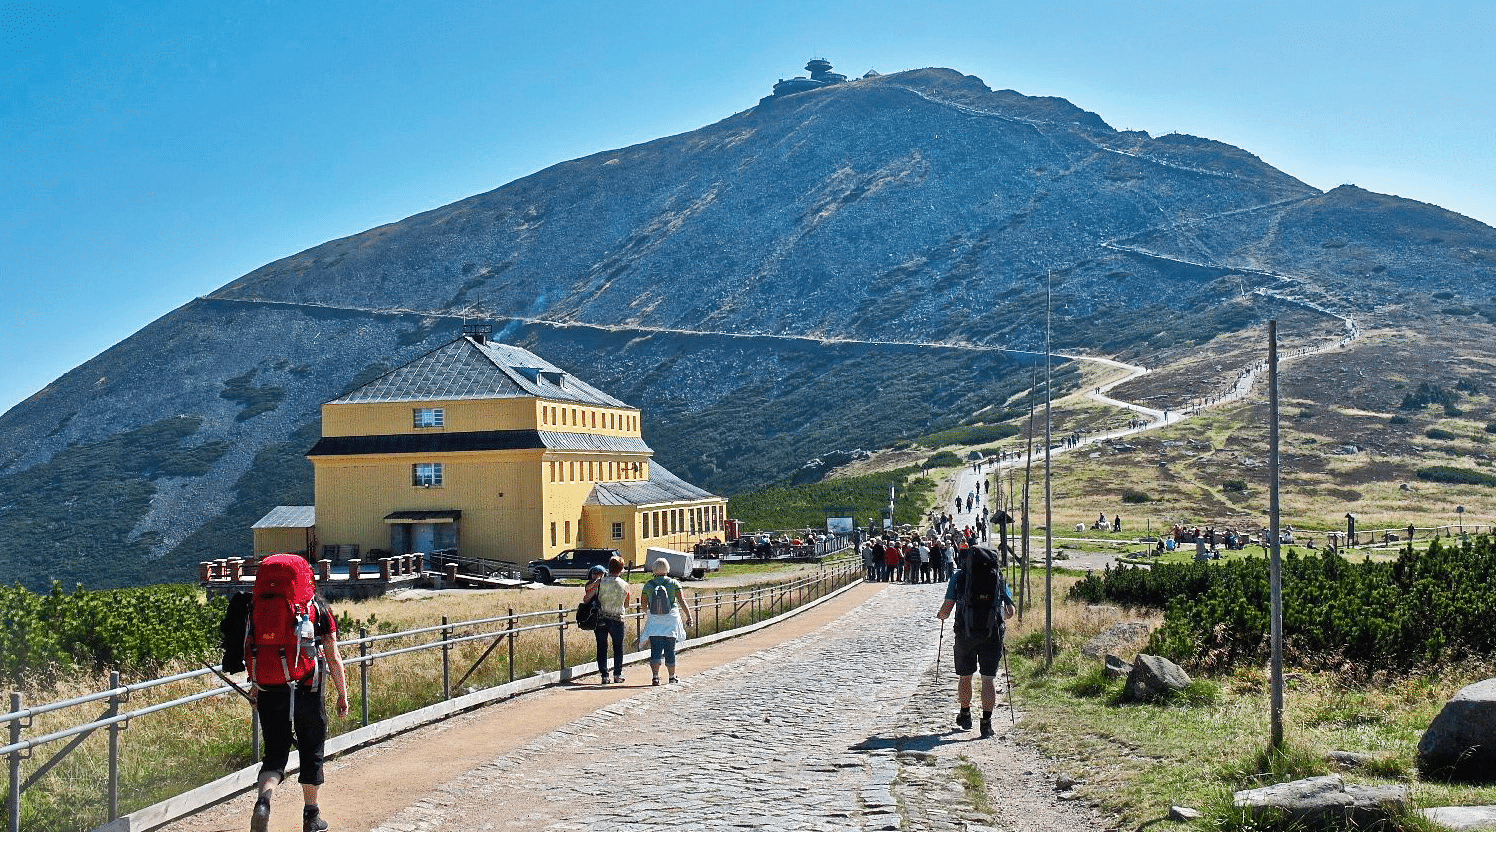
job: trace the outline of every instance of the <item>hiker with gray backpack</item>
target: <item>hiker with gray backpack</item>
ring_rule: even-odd
[[[943,623],[954,612],[954,664],[957,675],[959,711],[955,722],[963,729],[971,729],[972,676],[979,671],[982,676],[980,738],[993,736],[992,713],[996,706],[995,676],[1002,658],[1005,620],[1014,614],[1015,608],[1003,574],[1002,561],[997,550],[985,547],[973,547],[960,555],[960,565],[948,583],[944,601],[937,616]]]
[[[662,659],[667,668],[670,684],[677,684],[675,647],[677,642],[687,638],[685,626],[692,622],[683,601],[679,582],[669,576],[670,564],[665,558],[657,558],[652,565],[653,577],[642,586],[641,600],[646,606],[648,614],[640,636],[640,649],[649,646],[653,685],[660,685],[659,671]]]

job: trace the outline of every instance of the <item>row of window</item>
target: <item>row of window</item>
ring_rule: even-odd
[[[549,481],[553,483],[562,482],[603,482],[619,480],[644,480],[644,462],[637,462],[588,460],[584,462],[578,461],[549,461]]]
[[[602,429],[637,432],[638,419],[636,415],[606,410],[580,409],[573,407],[542,405],[543,423],[554,426]],[[413,427],[419,429],[443,428],[445,424],[445,408],[413,408]]]
[[[641,513],[641,539],[682,533],[697,534],[720,531],[725,517],[724,506],[719,504],[684,508],[675,508]]]
[[[566,406],[542,405],[542,422],[551,426],[602,429],[621,431],[638,432],[638,417],[633,414],[606,410],[582,409]]]

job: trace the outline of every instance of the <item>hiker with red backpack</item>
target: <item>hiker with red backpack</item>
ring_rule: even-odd
[[[283,778],[292,745],[299,753],[299,778],[303,793],[302,831],[326,831],[329,825],[321,818],[317,795],[324,780],[323,753],[327,730],[324,682],[330,676],[338,692],[336,707],[339,718],[347,715],[349,705],[344,670],[336,644],[337,622],[326,602],[316,596],[311,565],[299,555],[279,554],[264,558],[257,571],[252,594],[235,595],[224,621],[225,672],[248,671],[249,697],[260,717],[264,756],[257,782],[258,796],[252,812],[250,831],[268,831],[271,797]]]
[[[954,612],[954,664],[958,677],[958,693],[959,711],[955,722],[963,729],[971,729],[972,675],[979,671],[982,676],[980,738],[993,736],[991,717],[996,705],[995,675],[1002,657],[1005,620],[1014,614],[1015,608],[1003,574],[1002,560],[997,550],[975,546],[964,552],[960,566],[948,584],[944,601],[937,616],[942,623]]]

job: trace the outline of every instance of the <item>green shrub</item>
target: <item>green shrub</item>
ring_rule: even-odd
[[[1222,486],[1223,491],[1230,493],[1243,493],[1247,491],[1247,484],[1244,480],[1236,479],[1223,481]]]
[[[1400,415],[1394,415],[1388,419],[1389,425],[1406,425],[1411,421],[1407,417]]]
[[[948,451],[942,451],[931,456],[922,463],[921,467],[925,469],[943,467],[959,467],[965,463],[955,453]]]
[[[1484,428],[1486,432],[1491,433],[1496,433],[1496,421],[1492,421],[1487,423]]]
[[[923,447],[942,447],[954,445],[967,446],[995,442],[1018,434],[1020,430],[1016,425],[1000,423],[957,427],[928,434],[915,439],[914,444]]]
[[[1138,504],[1147,503],[1153,500],[1148,493],[1138,490],[1128,490],[1123,492],[1121,499],[1123,503],[1130,504]]]
[[[1425,431],[1426,437],[1437,440],[1456,440],[1457,436],[1453,432],[1437,427],[1431,427]]]
[[[1416,470],[1416,475],[1419,479],[1438,482],[1488,486],[1496,486],[1496,476],[1483,472],[1455,466],[1430,466]]]

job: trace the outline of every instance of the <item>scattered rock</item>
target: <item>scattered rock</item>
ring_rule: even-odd
[[[1117,623],[1087,642],[1080,651],[1083,655],[1100,659],[1110,652],[1122,647],[1130,645],[1147,636],[1151,629],[1148,623],[1140,621],[1126,621]]]
[[[1496,806],[1450,806],[1422,809],[1420,814],[1438,824],[1454,830],[1475,830],[1496,827]]]
[[[1185,822],[1201,818],[1202,814],[1198,810],[1191,808],[1174,805],[1170,807],[1167,817],[1170,821]]]
[[[1368,765],[1377,758],[1371,754],[1334,750],[1327,753],[1326,758],[1331,761],[1345,767],[1359,768]]]
[[[1442,780],[1483,782],[1496,780],[1496,677],[1466,686],[1446,703],[1419,741],[1417,758],[1420,775]]]
[[[1125,678],[1131,673],[1133,666],[1125,661],[1113,654],[1107,654],[1104,659],[1106,676],[1110,678]]]
[[[1182,690],[1192,684],[1192,679],[1176,664],[1166,658],[1154,655],[1140,654],[1135,658],[1133,666],[1127,677],[1123,697],[1128,701],[1155,701],[1170,691]]]
[[[1077,785],[1077,780],[1065,775],[1060,775],[1056,779],[1054,784],[1057,791],[1068,791]]]
[[[1079,793],[1072,791],[1065,791],[1058,794],[1058,800],[1069,801],[1076,799]]]
[[[1408,811],[1410,803],[1409,788],[1404,785],[1370,787],[1344,783],[1339,774],[1333,774],[1236,792],[1233,797],[1235,806],[1245,810],[1256,819],[1276,817],[1305,826],[1337,827],[1347,824],[1364,827]]]

